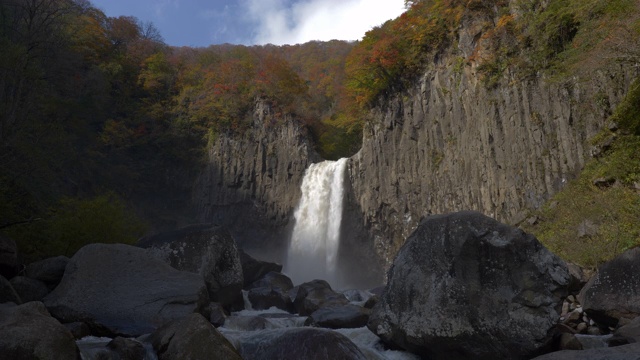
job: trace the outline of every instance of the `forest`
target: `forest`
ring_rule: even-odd
[[[496,87],[505,73],[513,73],[522,78],[541,76],[561,78],[598,69],[612,48],[620,50],[619,61],[637,62],[640,55],[638,11],[629,11],[636,3],[632,0],[516,1],[519,12],[510,12],[509,0],[425,0],[407,1],[404,15],[372,29],[360,42],[331,41],[282,46],[211,45],[205,48],[173,47],[166,45],[155,26],[132,17],[108,17],[86,0],[4,0],[0,2],[0,183],[0,231],[18,240],[22,253],[33,259],[60,254],[71,255],[90,238],[92,242],[133,242],[151,226],[134,205],[170,191],[186,191],[180,179],[167,179],[168,168],[174,173],[194,174],[206,159],[207,145],[222,133],[239,133],[249,128],[256,99],[269,101],[282,119],[293,118],[308,129],[320,156],[331,160],[354,154],[359,148],[369,109],[383,103],[386,97],[412,84],[426,66],[476,67],[484,87]],[[441,64],[443,53],[457,47],[456,31],[469,14],[487,17],[478,53],[453,56],[454,63]],[[623,125],[637,136],[640,122],[636,116]],[[639,172],[630,172],[627,183],[638,181]]]

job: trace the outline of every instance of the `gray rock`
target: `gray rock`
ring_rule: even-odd
[[[33,279],[26,277],[21,276],[17,276],[10,280],[11,284],[20,298],[23,302],[40,301],[50,292],[48,287],[43,282]]]
[[[209,304],[209,320],[216,328],[224,325],[226,320],[227,316],[222,305],[218,303],[213,302]]]
[[[614,342],[618,344],[633,343],[640,343],[640,316],[631,321],[630,323],[619,328],[614,332],[614,335],[610,342]]]
[[[244,279],[244,288],[263,278],[267,274],[271,272],[278,273],[282,272],[282,265],[274,263],[258,260],[254,258],[242,250],[240,250],[239,253],[242,266],[242,270]]]
[[[21,304],[22,302],[19,296],[9,281],[0,274],[0,304],[4,303],[8,303]]]
[[[373,308],[368,327],[386,342],[431,359],[513,359],[531,356],[549,348],[552,340],[548,332],[556,323],[569,279],[568,271],[564,262],[545,248],[533,237],[516,228],[505,225],[476,212],[461,212],[452,214],[428,217],[409,238],[399,253],[388,275],[388,284],[378,304]]]
[[[313,281],[301,284],[298,288],[294,303],[295,309],[299,315],[304,316],[310,315],[314,312],[323,307],[330,307],[347,305],[349,302],[345,296],[332,290],[329,284],[323,280],[313,280]]]
[[[14,240],[1,234],[0,235],[0,276],[3,276],[9,278],[13,277],[16,273],[18,265],[18,253],[17,246]]]
[[[65,256],[59,256],[46,259],[29,264],[26,269],[26,276],[43,282],[51,288],[53,288],[59,284],[64,274],[66,266],[70,259]]]
[[[0,306],[0,355],[1,359],[22,360],[30,360],[34,359],[45,360],[80,360],[80,355],[73,337],[69,331],[48,313],[44,305],[39,302],[31,302],[17,306]]]
[[[609,326],[616,326],[620,318],[632,319],[640,316],[640,246],[626,252],[599,267],[597,272],[580,292],[578,299],[589,316],[597,322]]]
[[[640,360],[640,343],[633,344],[615,347],[584,350],[565,350],[551,353],[534,358],[534,360]]]
[[[120,337],[116,337],[106,345],[110,350],[117,355],[117,360],[139,360],[144,359],[146,354],[146,350],[143,344],[136,340],[127,338]]]
[[[581,350],[583,349],[582,344],[576,337],[574,334],[566,333],[562,333],[561,335],[560,333],[559,344],[559,349],[564,350]]]
[[[158,360],[208,359],[231,360],[240,360],[242,359],[238,353],[234,348],[205,318],[198,314],[192,314],[183,319],[173,321],[155,331],[149,338],[149,340],[158,354]]]
[[[148,248],[153,255],[165,261],[176,269],[200,274],[204,278],[211,300],[222,304],[226,307],[242,299],[241,291],[244,279],[238,251],[236,244],[229,232],[221,227],[212,227],[208,225],[194,225],[177,230],[166,232],[143,238],[139,243],[140,247]]]
[[[285,275],[278,272],[269,272],[256,281],[245,287],[249,290],[255,288],[267,287],[269,288],[282,290],[283,292],[287,292],[294,287],[291,279]]]
[[[248,334],[245,338],[241,340],[238,349],[244,360],[296,360],[303,359],[326,360],[366,360],[365,356],[352,341],[343,335],[329,330],[312,328],[294,328],[290,329],[280,329],[270,330]]]
[[[91,335],[91,331],[90,327],[86,324],[82,322],[74,322],[72,323],[67,323],[63,324],[71,333],[75,339],[80,339]]]
[[[152,256],[144,249],[121,244],[91,244],[80,249],[69,262],[60,285],[43,300],[53,316],[65,322],[81,321],[90,324],[93,333],[97,333],[135,336],[148,333],[170,320],[181,318],[193,312],[202,312],[209,303],[205,283],[200,275],[176,270],[164,262]]]
[[[324,307],[317,310],[311,314],[309,319],[312,325],[319,327],[335,329],[346,328],[358,328],[366,326],[369,319],[370,311],[371,310],[352,304],[335,307]]]
[[[250,332],[259,330],[272,329],[276,328],[276,326],[266,318],[261,316],[239,316],[233,315],[229,316],[225,322],[224,328],[237,331],[243,331]]]
[[[287,311],[293,311],[293,304],[287,292],[277,288],[265,287],[259,287],[249,290],[247,296],[254,310],[262,310],[274,307]]]

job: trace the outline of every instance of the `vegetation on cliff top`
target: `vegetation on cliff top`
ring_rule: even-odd
[[[389,95],[410,86],[428,66],[477,67],[487,87],[498,85],[507,71],[521,77],[536,76],[542,72],[559,78],[581,70],[592,71],[615,61],[637,61],[640,53],[640,14],[636,0],[408,0],[406,13],[368,32],[362,41],[351,43],[342,41],[318,42],[289,46],[251,46],[218,45],[205,48],[173,48],[165,45],[155,27],[131,17],[110,18],[85,0],[6,0],[0,6],[0,169],[0,230],[20,240],[22,248],[35,257],[74,251],[87,233],[71,220],[81,221],[83,214],[103,214],[112,225],[102,233],[125,242],[122,232],[138,235],[143,227],[135,217],[133,204],[150,204],[158,197],[188,197],[188,179],[202,164],[207,143],[221,133],[242,132],[250,126],[256,98],[270,102],[279,119],[295,119],[308,128],[322,156],[333,159],[357,152],[367,111]],[[622,196],[628,200],[633,170],[620,177],[614,170],[631,164],[637,144],[637,109],[631,99],[621,106],[615,121],[630,134],[620,136],[598,164],[609,163],[607,170],[624,184]],[[481,21],[473,53],[461,54],[459,31],[467,23]],[[155,225],[163,223],[167,206],[150,206],[144,211],[137,207]],[[632,240],[621,240],[619,248],[631,246]],[[552,235],[560,230],[543,230]]]

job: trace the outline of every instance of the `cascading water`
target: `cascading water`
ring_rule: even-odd
[[[295,222],[284,270],[291,278],[295,285],[315,279],[322,279],[327,281],[333,286],[339,286],[339,280],[337,272],[337,260],[340,237],[340,229],[342,218],[345,169],[348,160],[343,158],[337,161],[326,161],[312,165],[306,170],[301,187],[302,196],[294,214]]]

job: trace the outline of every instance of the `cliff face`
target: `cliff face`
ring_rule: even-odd
[[[391,96],[387,102],[372,111],[371,119],[365,130],[363,148],[351,160],[350,175],[356,197],[377,252],[389,264],[406,237],[413,231],[421,218],[427,215],[462,210],[477,210],[503,221],[517,222],[522,220],[526,209],[536,208],[576,176],[590,156],[591,149],[587,141],[603,127],[612,105],[618,103],[627,90],[631,79],[623,75],[599,73],[588,79],[556,83],[542,80],[516,81],[505,76],[503,85],[489,90],[481,83],[471,67],[455,72],[451,66],[437,66],[424,74],[414,87],[403,93]]]
[[[209,148],[209,163],[196,182],[193,200],[199,214],[198,221],[223,225],[229,228],[241,247],[257,248],[261,251],[271,251],[271,254],[262,253],[264,257],[279,259],[287,236],[287,225],[300,196],[300,186],[305,170],[311,162],[319,160],[308,141],[306,133],[303,128],[292,120],[283,121],[276,118],[271,108],[266,102],[258,101],[253,116],[251,128],[241,135],[220,134]]]

